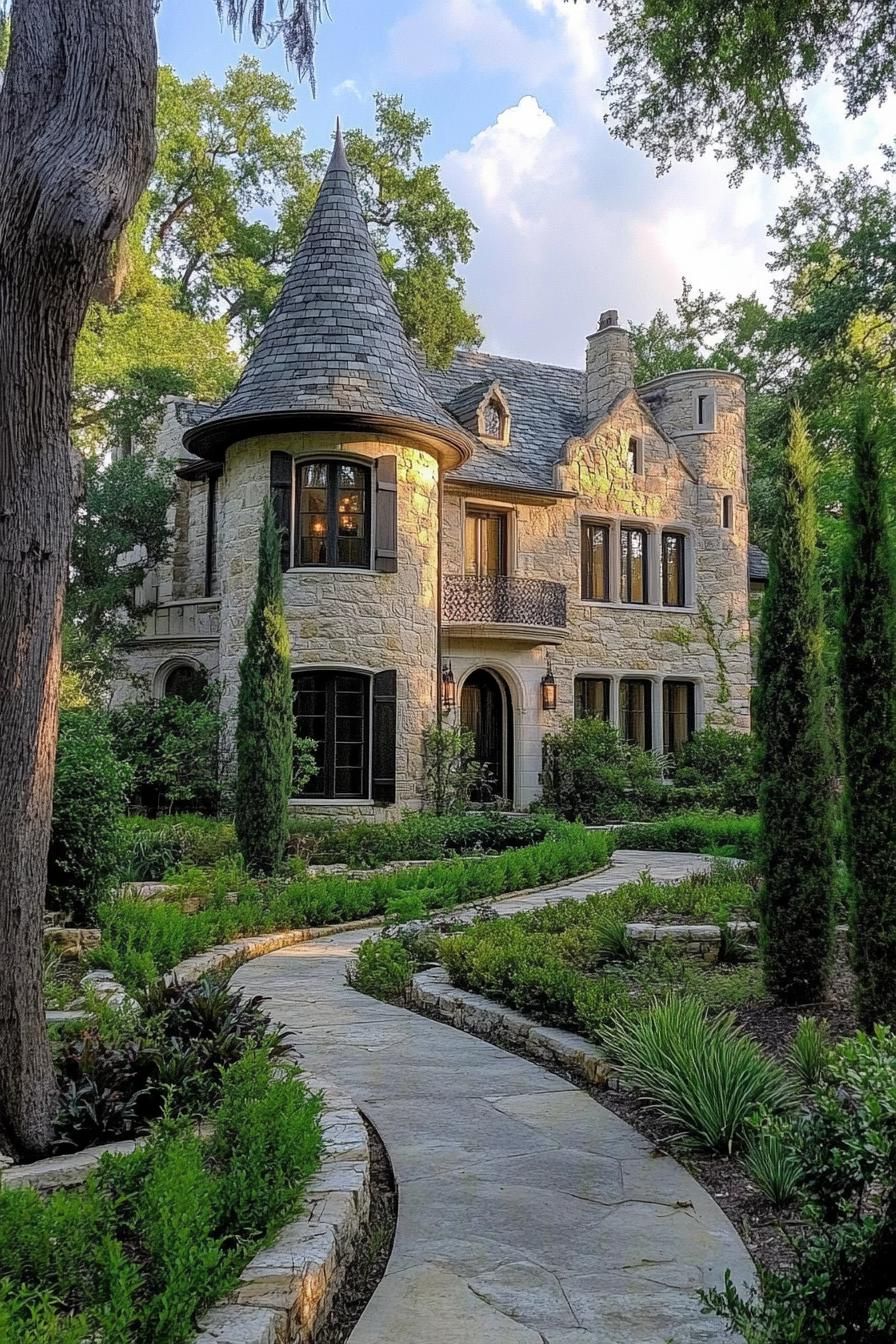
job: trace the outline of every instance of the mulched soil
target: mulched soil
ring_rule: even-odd
[[[791,1240],[801,1225],[795,1213],[776,1210],[751,1182],[737,1162],[690,1149],[677,1140],[673,1128],[661,1122],[632,1093],[613,1087],[599,1089],[585,1086],[579,1078],[539,1059],[533,1062],[577,1085],[652,1141],[658,1150],[680,1162],[718,1203],[738,1231],[757,1265],[768,1270],[784,1270],[792,1260]],[[737,1022],[771,1054],[780,1059],[786,1055],[801,1016],[811,1015],[826,1019],[835,1040],[858,1030],[852,1006],[852,981],[844,939],[839,939],[828,996],[823,1002],[782,1008],[762,999],[735,1008]],[[488,1038],[509,1052],[527,1057],[525,1051],[492,1035]],[[442,1022],[434,1012],[423,1013]]]
[[[364,1117],[370,1146],[371,1166],[371,1195],[370,1218],[351,1260],[346,1268],[344,1279],[323,1328],[315,1338],[315,1344],[343,1344],[348,1338],[384,1274],[393,1244],[397,1215],[397,1195],[392,1168],[382,1141],[372,1124]]]

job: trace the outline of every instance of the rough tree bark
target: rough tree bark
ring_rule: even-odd
[[[156,54],[152,0],[13,0],[11,49],[0,98],[0,1123],[26,1154],[43,1152],[50,1142],[56,1095],[42,1003],[42,924],[57,726],[61,617],[78,477],[69,437],[73,350],[91,294],[104,275],[110,248],[129,217],[148,178],[154,153]]]

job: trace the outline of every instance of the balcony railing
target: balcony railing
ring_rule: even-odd
[[[142,637],[146,639],[183,638],[214,638],[219,635],[220,601],[216,598],[202,598],[163,603],[156,607],[146,616],[144,629]]]
[[[512,576],[446,576],[443,583],[443,618],[447,623],[464,624],[504,624],[560,630],[566,628],[566,586],[557,582]]]

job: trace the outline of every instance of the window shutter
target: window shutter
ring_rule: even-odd
[[[396,743],[397,721],[396,713],[397,693],[397,675],[395,670],[388,670],[373,675],[372,734],[372,780],[371,795],[374,802],[383,804],[394,803],[396,799]]]
[[[290,454],[272,451],[270,461],[270,488],[275,520],[280,531],[281,545],[281,569],[285,571],[291,567],[291,547],[290,530],[293,472],[293,459]]]
[[[397,471],[397,458],[393,455],[378,458],[376,462],[376,481],[375,568],[377,572],[397,573],[398,563]]]

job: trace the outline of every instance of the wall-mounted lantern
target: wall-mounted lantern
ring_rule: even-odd
[[[556,700],[557,691],[556,682],[553,674],[550,654],[548,654],[546,671],[541,681],[542,701],[542,707],[544,711],[552,711],[556,709],[557,698]]]
[[[443,709],[446,713],[452,711],[456,704],[456,685],[450,661],[443,664],[442,673],[442,703]]]

